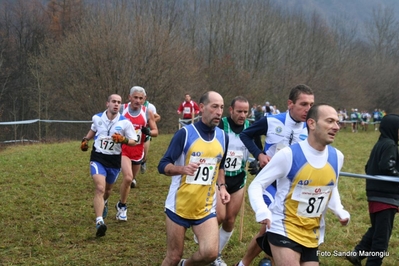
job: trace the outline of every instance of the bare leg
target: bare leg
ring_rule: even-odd
[[[231,193],[231,198],[229,203],[226,206],[226,213],[225,218],[222,224],[223,229],[227,232],[229,232],[233,231],[236,218],[240,210],[242,204],[245,191],[245,189],[244,188],[239,190],[232,194]]]
[[[144,145],[144,153],[143,162],[146,162],[147,158],[147,155],[149,151],[150,146],[150,142],[152,141],[149,140],[145,142]]]
[[[261,227],[257,235],[254,236],[251,240],[248,246],[245,254],[242,260],[243,264],[246,265],[251,265],[252,261],[262,252],[262,250],[257,243],[256,239],[259,237],[261,237],[266,231],[266,225],[262,224],[261,223]]]
[[[95,186],[95,190],[93,202],[95,214],[97,218],[98,217],[102,216],[103,211],[104,207],[104,199],[105,189],[106,185],[105,176],[99,174],[95,174],[94,176],[93,174],[93,179]]]
[[[161,265],[164,266],[176,266],[180,261],[182,257],[184,248],[184,239],[186,228],[175,223],[166,216],[166,220],[167,248],[166,256],[163,261]]]
[[[296,252],[293,250],[289,248],[282,247],[276,246],[273,245],[269,242],[274,261],[276,265],[277,266],[281,265],[300,266],[300,253]]]
[[[122,166],[123,179],[120,188],[120,202],[126,204],[129,192],[130,192],[130,186],[133,179],[133,174],[131,162],[130,158],[126,156],[122,156],[121,162]]]
[[[198,239],[199,245],[199,250],[193,254],[190,258],[186,260],[184,264],[185,266],[196,265],[203,265],[208,264],[212,262],[217,258],[218,252],[219,238],[218,229],[218,225],[216,217],[215,218],[211,218],[199,225],[194,226],[192,228]]]

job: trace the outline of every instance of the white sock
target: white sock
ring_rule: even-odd
[[[221,253],[225,246],[228,242],[233,233],[234,230],[230,232],[227,232],[221,227],[219,231],[219,254]]]
[[[103,219],[103,218],[104,217],[100,216],[96,218],[96,224],[100,222],[104,222]]]
[[[240,261],[237,266],[245,266],[242,261]]]

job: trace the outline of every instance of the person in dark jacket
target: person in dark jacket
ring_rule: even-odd
[[[394,222],[395,215],[399,210],[399,183],[372,179],[366,179],[366,193],[369,206],[369,211],[371,226],[363,236],[360,242],[351,254],[345,257],[354,265],[361,265],[361,260],[367,258],[366,266],[377,265],[382,265],[382,261],[385,256],[389,254],[387,250]],[[399,115],[391,114],[383,117],[379,129],[381,134],[377,142],[371,152],[367,163],[365,167],[365,171],[367,175],[399,176],[399,156],[398,152],[399,124]]]
[[[255,122],[261,119],[264,115],[261,104],[260,106],[259,104],[255,110],[254,115]],[[254,141],[257,147],[261,150],[263,150],[263,147],[261,139],[261,135],[257,135],[255,136],[254,137]]]

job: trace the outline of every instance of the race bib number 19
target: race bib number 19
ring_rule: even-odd
[[[200,164],[194,175],[187,175],[186,178],[186,183],[188,184],[207,185],[211,185],[212,183],[213,177],[215,173],[217,161],[217,158],[209,158],[195,157],[191,157],[190,159],[190,163],[195,162],[193,163],[197,163],[199,162]]]

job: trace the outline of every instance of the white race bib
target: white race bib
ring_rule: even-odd
[[[137,135],[137,144],[140,144],[142,140],[142,134],[141,129],[136,129],[135,131]]]
[[[215,173],[217,161],[217,158],[212,158],[194,157],[190,157],[190,163],[194,162],[195,163],[200,163],[200,165],[194,174],[195,175],[187,175],[186,178],[186,183],[188,184],[207,185],[211,185]]]
[[[191,108],[189,107],[184,107],[183,112],[185,114],[191,114]]]
[[[313,218],[318,217],[322,214],[326,207],[333,187],[329,186],[307,186],[297,185],[294,190],[291,198],[299,202],[297,211],[297,215],[303,217],[308,217]]]
[[[95,141],[95,145],[96,149],[100,150],[103,153],[108,154],[112,153],[111,154],[115,151],[115,143],[112,138],[111,136],[106,136],[100,135]]]
[[[241,169],[243,157],[244,156],[242,151],[236,150],[230,150],[232,151],[228,151],[226,157],[225,161],[225,165],[224,167],[226,171],[231,171],[229,172],[236,171],[237,171]]]

